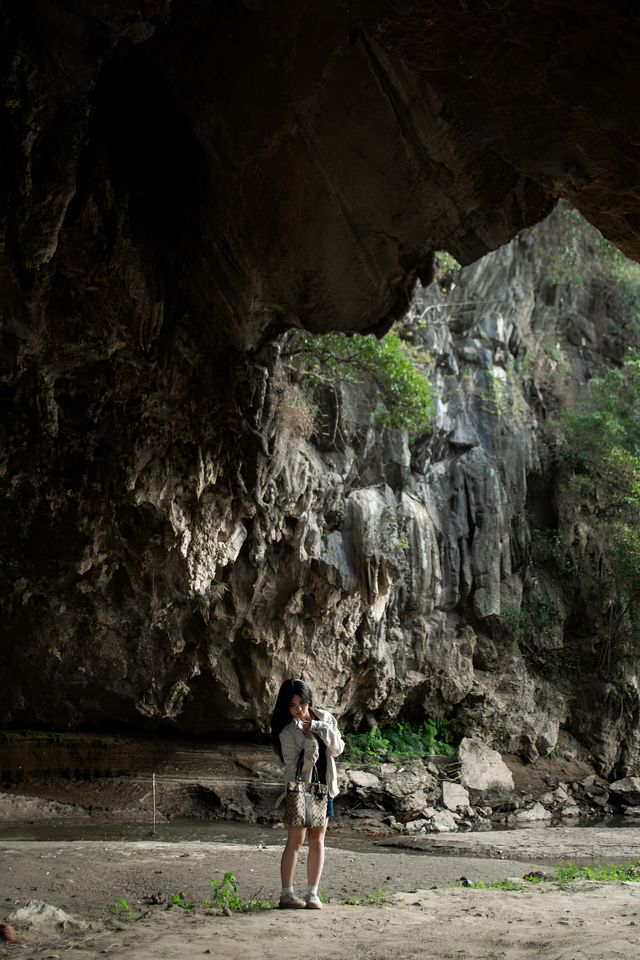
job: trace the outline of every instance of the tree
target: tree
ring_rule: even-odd
[[[342,382],[359,383],[368,381],[376,384],[384,409],[378,414],[379,420],[387,426],[406,429],[412,438],[429,430],[432,421],[433,405],[431,386],[425,374],[417,368],[417,350],[392,331],[381,339],[368,335],[333,333],[317,335],[299,331],[283,352],[283,356],[296,360],[296,372],[313,387],[325,382],[334,386]]]
[[[571,502],[580,502],[582,511],[587,511],[599,546],[599,557],[592,558],[597,567],[590,572],[598,589],[605,639],[600,665],[610,673],[629,645],[635,648],[640,629],[640,354],[631,353],[621,368],[609,372],[606,377],[590,382],[586,401],[565,416],[563,450],[568,468],[565,491]]]

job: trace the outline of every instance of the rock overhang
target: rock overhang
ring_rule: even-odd
[[[6,168],[20,188],[6,195],[6,230],[18,284],[34,284],[44,295],[61,240],[82,245],[84,232],[68,233],[89,199],[111,190],[119,224],[103,224],[101,229],[123,231],[156,300],[164,302],[164,325],[175,315],[186,316],[207,350],[210,342],[249,351],[286,326],[382,333],[405,308],[415,279],[430,280],[432,250],[445,249],[466,264],[545,216],[559,197],[565,197],[629,255],[639,256],[640,144],[640,35],[637,15],[629,4],[545,0],[529,3],[391,3],[338,0],[331,2],[239,2],[217,5],[179,0],[140,6],[124,1],[109,9],[91,2],[83,14],[51,0],[32,15],[16,4],[6,20],[8,46],[15,55],[6,75],[20,95],[10,99],[8,134],[23,137]]]

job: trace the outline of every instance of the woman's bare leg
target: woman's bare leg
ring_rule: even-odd
[[[326,826],[319,828],[310,828],[308,838],[307,878],[309,887],[317,887],[321,878],[324,862],[324,843]]]
[[[287,843],[283,852],[281,863],[281,879],[283,888],[293,887],[294,876],[299,854],[305,838],[306,827],[287,826],[288,834]]]

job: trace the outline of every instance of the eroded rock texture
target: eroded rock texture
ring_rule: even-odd
[[[472,302],[429,329],[439,401],[436,433],[412,451],[401,434],[379,432],[372,415],[373,393],[342,389],[326,435],[313,436],[305,403],[287,379],[280,332],[289,328],[381,330],[406,310],[415,278],[430,279],[433,249],[446,248],[467,264],[547,214],[557,196],[567,196],[626,251],[638,253],[637,18],[629,6],[607,3],[451,4],[195,2],[5,4],[3,53],[2,172],[2,542],[3,662],[0,697],[3,722],[26,725],[163,724],[201,732],[252,731],[265,725],[272,692],[283,675],[304,671],[349,718],[457,710],[470,727],[536,751],[549,749],[571,710],[570,694],[531,673],[518,649],[502,649],[486,625],[525,589],[519,566],[527,544],[526,501],[538,460],[535,434],[545,390],[534,376],[530,395],[504,387],[506,369],[541,340],[533,308],[539,293],[525,238],[471,269]],[[613,717],[601,751],[605,767],[616,761],[621,733]],[[611,331],[601,310],[588,345],[594,358]],[[560,328],[584,321],[583,303],[569,315],[560,306],[551,318]],[[425,294],[411,307],[438,316],[437,294]]]

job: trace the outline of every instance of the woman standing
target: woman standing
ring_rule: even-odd
[[[280,687],[272,717],[271,734],[273,745],[284,765],[284,782],[294,780],[300,755],[303,751],[302,778],[309,782],[315,765],[319,781],[328,785],[327,817],[333,816],[333,799],[338,793],[337,773],[334,758],[342,753],[345,747],[335,719],[328,711],[313,705],[313,696],[307,684],[302,679],[288,679]],[[295,896],[293,885],[295,870],[306,831],[306,827],[288,826],[288,837],[281,863],[282,891],[279,904],[281,908],[297,908],[322,909],[318,887],[324,863],[324,840],[326,829],[326,821],[324,826],[308,829],[307,890],[303,899]]]

